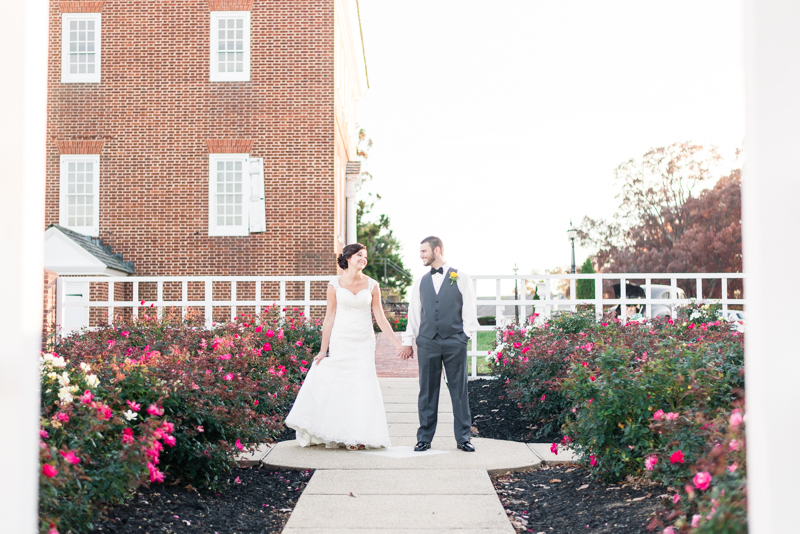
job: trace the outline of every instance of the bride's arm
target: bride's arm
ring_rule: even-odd
[[[336,290],[332,285],[328,285],[326,297],[327,297],[327,307],[325,317],[323,323],[321,344],[319,353],[314,359],[314,364],[317,364],[325,358],[328,350],[330,338],[336,312]]]
[[[395,335],[387,319],[386,319],[384,311],[381,304],[381,295],[379,286],[376,284],[372,292],[372,310],[375,317],[376,321],[382,332],[386,333],[399,352],[402,348],[402,345]]]

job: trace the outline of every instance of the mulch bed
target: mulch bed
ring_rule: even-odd
[[[667,489],[648,480],[633,480],[620,484],[604,484],[593,480],[588,470],[581,466],[545,466],[538,470],[522,473],[509,473],[492,476],[493,483],[514,527],[521,533],[579,533],[604,534],[649,533],[646,527],[655,512],[663,508],[659,496],[667,494]],[[508,400],[502,382],[498,380],[475,380],[469,382],[469,400],[473,421],[473,435],[477,437],[526,442],[531,442],[536,425],[523,419],[515,403]],[[560,441],[560,435],[535,439],[536,442]]]
[[[510,473],[492,476],[493,484],[517,532],[550,533],[632,534],[649,533],[647,526],[656,511],[663,508],[660,497],[667,494],[667,489],[648,480],[633,480],[620,484],[605,484],[594,481],[586,468],[575,466],[552,466],[524,473]]]
[[[94,533],[138,533],[203,533],[211,534],[280,533],[313,472],[307,471],[279,471],[258,467],[246,468],[235,468],[228,474],[232,483],[224,493],[199,492],[189,487],[158,484],[138,490],[129,502],[106,510]],[[238,477],[240,484],[234,481]]]
[[[232,484],[222,493],[199,492],[195,488],[160,484],[153,485],[149,488],[140,488],[127,503],[106,510],[94,533],[139,534],[174,533],[235,534],[257,533],[262,534],[281,533],[299,497],[313,473],[309,471],[282,471],[256,466],[235,468],[227,475]],[[294,439],[295,431],[286,429],[276,440],[281,441]]]
[[[546,442],[559,441],[562,436],[550,436],[533,440],[533,434],[537,426],[524,419],[515,403],[509,400],[500,380],[487,379],[469,380],[468,387],[469,403],[473,421],[473,435],[476,437],[524,442]]]

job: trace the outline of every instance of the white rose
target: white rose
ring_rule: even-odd
[[[58,397],[63,403],[68,404],[73,401],[73,396],[67,387],[63,387],[59,390]]]
[[[52,365],[56,367],[62,368],[66,366],[66,362],[63,357],[54,357],[52,361]]]
[[[63,387],[65,387],[69,385],[70,384],[70,380],[69,376],[67,372],[63,372],[61,376],[58,379],[59,384]]]
[[[96,375],[94,374],[90,374],[86,376],[86,381],[89,386],[90,387],[94,388],[98,386],[100,382]]]
[[[59,376],[54,372],[49,372],[47,375],[48,378],[53,379],[57,378]]]
[[[86,362],[81,362],[80,365],[81,370],[85,373],[88,373],[91,369],[90,370],[90,365],[85,363]]]
[[[138,414],[130,410],[127,410],[127,411],[123,413],[124,417],[129,421],[136,419],[138,416]]]

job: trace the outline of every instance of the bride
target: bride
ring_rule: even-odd
[[[391,446],[381,392],[375,368],[375,339],[372,322],[373,312],[378,325],[400,351],[402,347],[386,319],[381,305],[380,290],[376,281],[362,274],[367,262],[367,252],[365,246],[357,243],[345,246],[337,261],[344,274],[330,283],[327,289],[327,310],[323,325],[320,353],[315,357],[286,421],[286,425],[296,431],[296,439],[302,447],[325,443],[327,448],[337,448],[342,444],[349,450],[387,447]]]

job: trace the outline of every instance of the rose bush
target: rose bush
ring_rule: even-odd
[[[42,472],[43,500],[41,524],[45,532],[51,523],[82,533],[99,505],[120,500],[126,492],[142,483],[166,481],[186,483],[198,487],[219,490],[238,453],[272,440],[284,430],[283,418],[293,401],[321,339],[319,322],[308,319],[296,310],[283,310],[272,306],[258,316],[240,315],[236,320],[207,329],[190,313],[185,318],[165,311],[162,319],[142,312],[140,319],[118,320],[114,325],[83,332],[55,341],[56,360],[78,376],[64,378],[53,370],[42,373],[42,397],[43,432],[50,436],[43,463],[68,474],[61,478]],[[75,464],[59,452],[88,460]],[[78,396],[92,384],[97,384],[83,396]]]
[[[692,304],[689,309],[679,310],[678,318],[624,323],[610,316],[595,322],[592,308],[556,315],[545,323],[534,316],[522,325],[511,325],[498,330],[499,343],[489,358],[490,366],[528,419],[537,426],[537,438],[563,434],[552,447],[557,452],[562,445],[572,447],[598,478],[611,481],[645,474],[667,486],[682,487],[705,471],[712,477],[706,489],[695,488],[697,498],[685,496],[682,502],[706,513],[716,505],[715,521],[736,521],[742,516],[740,491],[734,490],[744,473],[743,461],[736,461],[736,469],[718,480],[728,485],[717,489],[719,468],[709,468],[710,458],[716,458],[726,442],[720,435],[720,423],[743,394],[743,337],[718,319],[714,306]],[[703,474],[696,482],[704,486]],[[743,449],[743,439],[736,444]],[[704,318],[709,322],[692,322]]]

